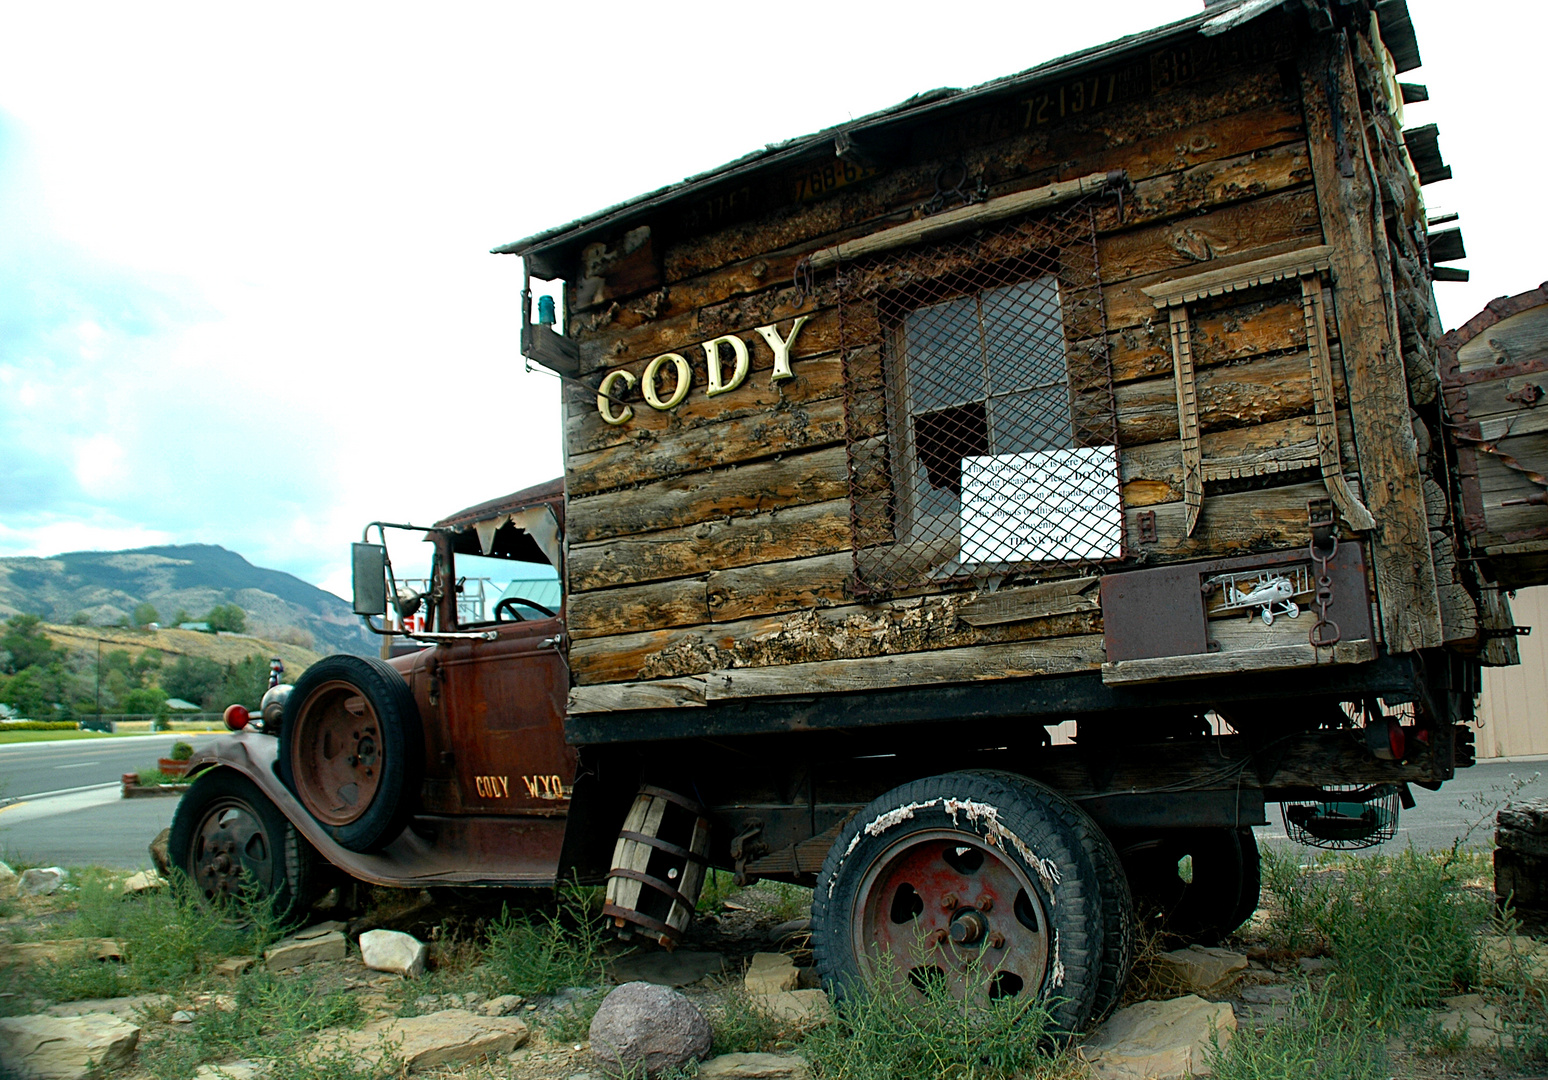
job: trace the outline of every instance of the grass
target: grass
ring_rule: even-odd
[[[98,869],[73,873],[75,911],[69,919],[47,927],[50,939],[110,938],[123,944],[123,963],[99,962],[67,953],[56,962],[44,962],[13,976],[16,994],[0,1000],[0,1011],[26,1011],[34,997],[59,1002],[142,993],[175,992],[194,982],[226,955],[257,952],[278,936],[265,904],[253,903],[223,919],[205,907],[180,879],[158,891],[126,897],[116,890],[116,875]]]
[[[167,784],[186,786],[191,783],[193,778],[186,774],[178,775],[166,774],[156,767],[149,767],[137,771],[138,784],[142,786],[155,786]]]
[[[107,733],[75,730],[77,731],[0,731],[0,745],[55,741],[60,740],[82,740],[124,738],[150,733]]]
[[[1218,1041],[1204,1052],[1216,1080],[1303,1080],[1314,1076],[1320,1080],[1383,1080],[1390,1075],[1384,1039],[1373,1036],[1369,1025],[1350,1013],[1328,994],[1302,989],[1287,1020],[1258,1030],[1244,1023],[1223,1047]]]
[[[1053,1052],[1049,1017],[1045,1007],[1029,995],[967,1003],[954,998],[944,980],[926,982],[919,993],[894,980],[892,957],[883,954],[877,961],[878,980],[848,992],[836,1006],[835,1021],[808,1034],[800,1048],[822,1080],[890,1080],[897,1077],[928,1077],[946,1080],[1049,1080],[1083,1075],[1068,1051]]]

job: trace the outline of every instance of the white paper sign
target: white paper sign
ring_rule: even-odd
[[[1115,446],[1102,446],[962,458],[961,564],[1112,559],[1122,556],[1123,516]]]

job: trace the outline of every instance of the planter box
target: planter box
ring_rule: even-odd
[[[189,762],[185,760],[177,760],[166,758],[159,758],[157,764],[161,772],[169,776],[182,776],[186,774],[189,768]]]

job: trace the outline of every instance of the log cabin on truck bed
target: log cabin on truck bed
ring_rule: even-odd
[[[1277,802],[1293,835],[1330,846],[1390,838],[1411,783],[1435,788],[1469,763],[1479,665],[1515,662],[1507,587],[1545,580],[1541,556],[1512,548],[1458,508],[1471,497],[1450,416],[1432,282],[1462,277],[1460,233],[1431,230],[1422,189],[1447,175],[1434,129],[1404,129],[1403,107],[1427,92],[1398,78],[1420,60],[1404,0],[1248,0],[967,90],[924,93],[892,109],[780,146],[497,251],[522,256],[529,277],[562,282],[563,333],[551,306],[523,301],[523,353],[563,378],[564,477],[439,522],[422,651],[353,684],[345,668],[290,695],[278,748],[242,750],[290,770],[284,788],[247,769],[308,843],[354,875],[386,883],[608,881],[608,913],[619,927],[671,945],[691,915],[705,865],[811,885],[818,969],[836,987],[892,949],[900,979],[926,969],[988,973],[974,993],[1049,995],[1071,1031],[1114,1005],[1129,963],[1136,909],[1199,941],[1239,926],[1258,901],[1256,826]],[[338,840],[355,816],[361,752],[330,772],[313,766],[305,732],[355,738],[397,671],[407,687],[381,706],[423,724],[403,744],[424,766],[365,840]],[[482,554],[554,565],[564,585],[562,608],[469,617],[457,600],[462,561]],[[364,614],[386,609],[381,563],[366,559]],[[1511,512],[1512,529],[1548,526],[1541,500]],[[1076,742],[1052,746],[1048,727],[1074,720]]]

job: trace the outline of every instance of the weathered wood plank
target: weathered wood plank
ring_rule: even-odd
[[[1100,598],[1096,587],[1101,579],[1089,576],[982,594],[961,608],[958,616],[972,626],[988,626],[1084,611],[1100,611]]]
[[[1289,296],[1276,295],[1223,307],[1192,312],[1192,341],[1196,370],[1257,355],[1306,347],[1306,334],[1299,301]],[[1107,339],[1115,384],[1169,375],[1171,359],[1164,318],[1109,333]],[[1079,342],[1071,349],[1073,361],[1088,354],[1096,341]]]
[[[1192,537],[1185,535],[1185,504],[1176,501],[1142,508],[1125,508],[1126,549],[1158,563],[1190,558],[1215,557],[1306,546],[1311,539],[1307,515],[1307,500],[1326,497],[1324,485],[1319,481],[1220,495],[1210,495],[1206,500]],[[1141,540],[1139,514],[1155,513],[1156,542],[1148,543]]]
[[[703,707],[706,703],[705,681],[701,678],[680,679],[604,684],[571,688],[569,694],[567,710],[569,714],[579,714],[641,709],[693,707]]]
[[[711,617],[704,576],[591,592],[572,591],[566,607],[566,626],[574,640],[667,627],[697,625],[709,621]]]
[[[1095,670],[1105,657],[1102,635],[1098,634],[954,649],[908,655],[847,659],[773,667],[722,669],[705,674],[706,696],[709,701],[792,694],[837,693],[878,688],[966,682],[1040,676]]]
[[[770,410],[735,417],[720,423],[691,427],[645,436],[588,454],[572,454],[567,462],[566,487],[572,498],[683,474],[840,443],[845,439],[845,407],[842,398],[832,397],[805,404],[785,404]]]
[[[844,446],[837,446],[769,461],[677,477],[631,489],[569,500],[566,511],[567,533],[572,545],[619,536],[627,536],[847,498],[849,490]]]
[[[1015,184],[1026,188],[1062,178],[1056,163],[1079,162],[1079,173],[1124,168],[1134,177],[1172,171],[1218,157],[1234,156],[1293,137],[1299,127],[1296,103],[1288,97],[1276,70],[1268,65],[1256,72],[1242,74],[1226,83],[1213,80],[1091,115],[964,151],[970,175],[982,175],[992,191]],[[956,155],[903,167],[810,205],[695,236],[669,246],[664,257],[665,279],[672,285],[741,260],[753,260],[885,216],[930,198],[938,169]],[[1239,123],[1228,118],[1253,114],[1267,110]]]
[[[1319,649],[1308,643],[1183,656],[1130,660],[1102,665],[1103,682],[1109,684],[1142,684],[1188,678],[1295,669],[1330,665],[1368,662],[1376,658],[1374,642],[1366,640],[1338,643],[1330,648]]]
[[[1334,301],[1366,504],[1377,524],[1371,538],[1383,639],[1389,652],[1404,653],[1441,644],[1439,603],[1426,523],[1414,433],[1410,421],[1407,380],[1373,244],[1378,237],[1385,252],[1385,227],[1375,211],[1359,102],[1346,38],[1339,33],[1313,42],[1303,57],[1300,74],[1313,171],[1326,241],[1333,247]],[[1338,155],[1342,145],[1348,157],[1342,169]]]
[[[852,538],[847,498],[738,517],[721,517],[690,526],[572,546],[568,555],[571,594],[617,586],[725,570],[767,562],[772,558],[800,559],[849,550]]]
[[[569,655],[572,669],[579,685],[698,675],[718,669],[751,668],[911,653],[1096,633],[1102,627],[1099,613],[1073,613],[1000,626],[972,627],[956,617],[959,607],[976,596],[972,592],[892,601],[883,604],[811,609],[692,628],[677,628],[574,642]]]
[[[729,622],[756,616],[842,603],[845,599],[845,588],[853,574],[854,562],[851,551],[843,550],[828,555],[759,564],[713,572],[707,577],[708,601],[712,621]],[[784,555],[779,550],[769,554]]]

